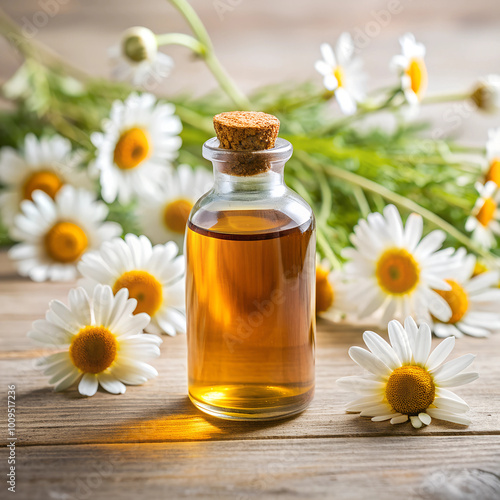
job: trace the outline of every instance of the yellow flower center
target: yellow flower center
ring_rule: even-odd
[[[128,288],[130,298],[135,298],[137,301],[137,306],[134,312],[139,313],[144,312],[152,316],[158,311],[162,303],[163,297],[162,286],[154,276],[145,271],[134,270],[123,273],[116,281],[113,287],[113,293],[116,294],[121,288]]]
[[[393,248],[385,251],[378,260],[376,267],[376,275],[379,285],[386,293],[394,295],[401,295],[409,293],[414,290],[419,281],[420,270],[418,264],[410,253],[404,249]]]
[[[497,208],[497,204],[494,200],[490,198],[486,198],[483,205],[479,211],[476,216],[477,220],[485,227],[487,227],[494,217]]]
[[[69,263],[78,260],[88,247],[88,239],[86,234],[81,227],[71,222],[58,222],[49,230],[45,236],[45,248],[47,253],[52,260],[63,263]]]
[[[407,415],[417,415],[425,410],[433,403],[435,396],[435,387],[434,382],[430,374],[424,369],[418,366],[412,365],[407,365],[395,369],[391,374],[387,383],[385,391],[386,398],[388,402],[395,411]]]
[[[426,66],[424,60],[421,58],[415,58],[410,61],[409,67],[406,69],[406,73],[410,79],[411,83],[411,88],[413,92],[417,95],[417,97],[421,98],[425,92],[427,88],[428,82],[428,75]]]
[[[449,305],[452,311],[452,315],[447,322],[449,324],[454,324],[461,320],[467,311],[469,306],[468,296],[463,287],[453,280],[445,280],[451,286],[451,290],[445,291],[439,290],[435,290],[440,296],[444,298]]]
[[[23,199],[32,200],[32,193],[36,190],[41,190],[54,199],[56,194],[63,185],[62,181],[54,172],[48,171],[37,171],[28,177],[23,186]]]
[[[328,279],[329,272],[318,265],[316,268],[316,313],[319,313],[327,311],[333,303],[334,299],[334,291]]]
[[[338,88],[340,88],[344,86],[345,73],[342,67],[341,66],[337,66],[334,70],[334,75],[338,83]]]
[[[476,261],[475,266],[473,272],[473,277],[475,277],[488,271],[488,269],[485,264],[479,261]]]
[[[85,373],[100,373],[112,365],[116,357],[118,349],[118,343],[115,336],[106,328],[102,326],[86,326],[73,338],[69,350],[70,357],[74,365],[81,371]]]
[[[135,168],[150,155],[150,144],[147,132],[140,128],[136,127],[123,132],[116,144],[114,152],[114,163],[121,169],[126,170]]]
[[[499,186],[500,186],[500,158],[495,158],[491,163],[488,172],[486,176],[485,183],[489,181],[493,181],[494,182]]]
[[[189,200],[183,199],[177,199],[167,204],[164,209],[163,218],[165,226],[171,231],[176,233],[183,234],[191,211],[194,205]]]

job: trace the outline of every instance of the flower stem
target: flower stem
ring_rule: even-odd
[[[166,34],[156,35],[156,38],[158,46],[170,45],[174,44],[179,45],[186,47],[190,49],[198,55],[203,56],[206,50],[204,45],[197,39],[189,35],[181,33],[168,33]]]
[[[203,59],[221,87],[239,109],[244,110],[250,109],[251,105],[248,99],[239,89],[220,63],[214,52],[213,45],[207,31],[198,15],[189,3],[185,0],[168,0],[183,16],[191,28],[198,40],[204,46],[204,52],[199,54]]]
[[[296,151],[295,156],[299,158],[304,164],[317,171],[323,171],[329,174],[368,191],[378,194],[387,200],[414,212],[419,214],[437,227],[443,230],[456,240],[467,247],[472,251],[483,257],[489,261],[495,258],[493,255],[476,244],[468,237],[458,230],[452,225],[437,215],[411,200],[390,190],[382,185],[351,172],[331,165],[324,165],[312,158],[306,153],[302,151]]]
[[[461,92],[463,93],[447,94],[439,94],[427,96],[422,99],[421,104],[428,104],[447,103],[461,101],[469,99],[471,96],[471,92]]]
[[[364,106],[360,104],[356,113],[352,115],[341,118],[331,123],[312,131],[312,135],[326,135],[334,133],[338,130],[369,114],[385,111],[391,112],[396,111],[401,108],[401,104],[393,104],[394,99],[401,94],[401,89],[395,89],[383,103],[373,106]],[[420,104],[423,105],[444,103],[457,102],[470,99],[470,92],[465,93],[445,94],[439,94],[423,98]]]

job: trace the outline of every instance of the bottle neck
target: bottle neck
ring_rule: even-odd
[[[270,149],[253,151],[241,150],[232,150],[220,148],[218,138],[212,138],[203,145],[203,156],[213,163],[215,181],[214,188],[215,192],[223,194],[234,193],[247,193],[252,196],[264,192],[269,196],[282,194],[286,188],[283,175],[285,163],[291,157],[293,148],[289,142],[281,138],[277,139],[275,147]]]
[[[266,172],[250,176],[243,176],[233,175],[225,173],[225,166],[221,162],[213,161],[214,175],[214,191],[220,194],[238,193],[273,192],[280,192],[285,189],[284,176],[284,166],[285,162],[273,162],[271,169]]]

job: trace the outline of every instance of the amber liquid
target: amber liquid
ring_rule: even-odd
[[[205,412],[224,418],[246,419],[270,419],[283,417],[303,410],[312,400],[314,389],[315,303],[315,243],[313,219],[300,226],[283,213],[272,210],[198,212],[188,225],[186,245],[187,268],[186,273],[189,395],[194,404]]]

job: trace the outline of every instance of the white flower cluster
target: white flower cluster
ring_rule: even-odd
[[[126,384],[139,384],[156,375],[156,370],[145,362],[159,354],[160,338],[142,332],[173,335],[185,332],[184,257],[179,255],[189,214],[195,202],[212,185],[212,176],[203,167],[173,166],[180,144],[181,123],[171,104],[159,104],[152,94],[131,94],[124,102],[115,101],[101,133],[94,133],[91,138],[97,150],[95,162],[86,169],[81,166],[81,154],[73,151],[69,141],[59,136],[37,138],[29,133],[20,152],[8,147],[2,149],[0,159],[0,213],[12,239],[19,242],[8,251],[20,274],[36,281],[72,281],[81,276],[80,286],[69,293],[69,306],[53,300],[45,320],[34,322],[30,336],[37,341],[64,350],[41,361],[57,390],[65,389],[78,380],[80,393],[90,396],[95,393],[99,384],[110,393],[124,393]],[[128,206],[141,225],[142,237],[128,234],[122,239],[123,228],[118,223],[108,220],[110,209],[116,203]]]
[[[443,231],[435,230],[423,237],[423,219],[419,214],[410,214],[405,226],[395,205],[388,205],[382,213],[371,213],[366,220],[360,220],[351,237],[352,247],[344,249],[345,264],[342,270],[326,275],[324,266],[317,269],[317,294],[318,312],[326,316],[334,312],[348,314],[351,319],[365,320],[385,326],[392,319],[402,320],[411,315],[420,323],[424,322],[430,325],[434,333],[439,337],[468,335],[483,337],[495,332],[500,332],[500,275],[498,271],[481,269],[475,256],[469,254],[463,249],[441,248],[446,236]]]

